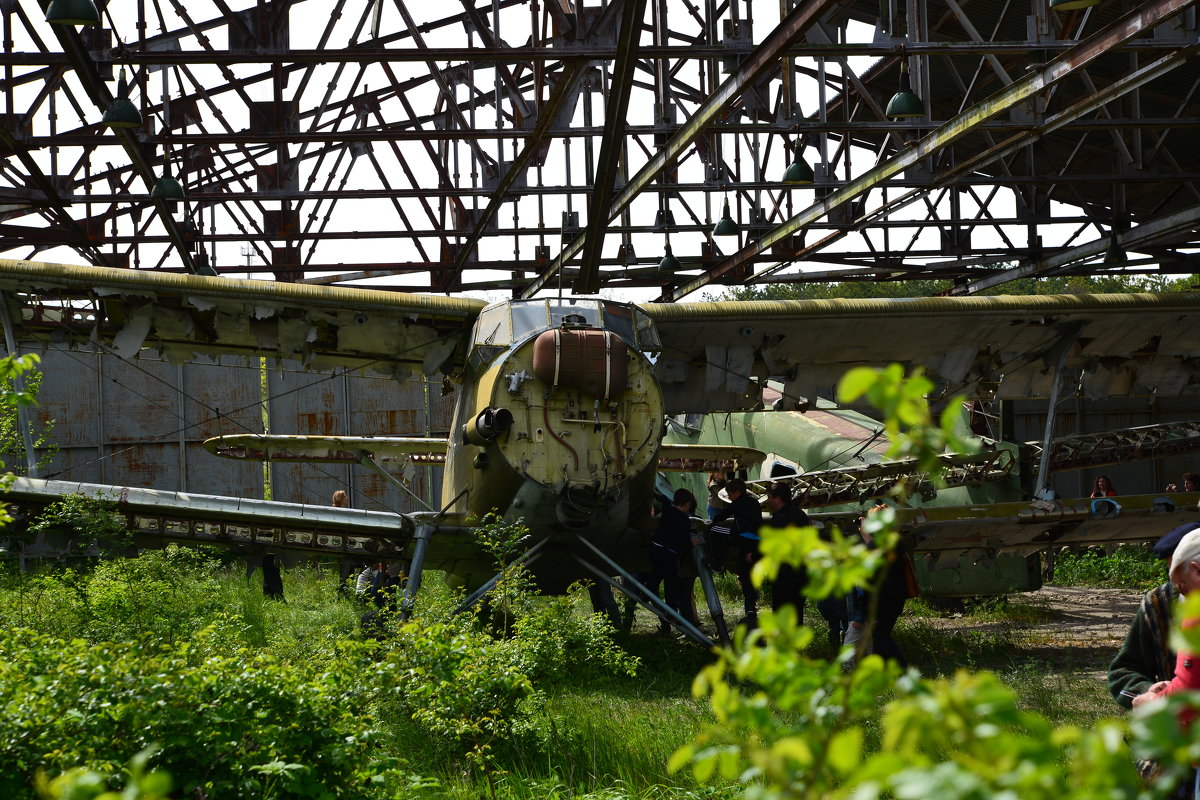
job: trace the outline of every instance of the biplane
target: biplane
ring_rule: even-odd
[[[854,365],[920,364],[949,393],[1027,396],[1052,395],[1070,374],[1091,394],[1124,394],[1138,387],[1170,395],[1195,391],[1200,294],[947,297],[915,299],[635,304],[574,296],[486,303],[471,299],[0,259],[0,284],[6,321],[21,340],[105,347],[128,359],[148,347],[177,362],[215,353],[287,359],[315,367],[338,366],[396,376],[441,376],[457,396],[452,425],[446,438],[299,438],[263,435],[225,436],[208,444],[216,454],[234,458],[342,461],[378,466],[385,460],[440,459],[445,463],[441,503],[427,511],[396,515],[387,546],[412,561],[405,602],[415,599],[424,565],[435,565],[464,586],[485,588],[492,576],[478,547],[465,534],[490,512],[530,527],[529,568],[546,591],[556,591],[582,577],[628,576],[643,564],[653,521],[655,475],[664,467],[696,472],[743,468],[763,458],[754,448],[663,444],[669,415],[764,408],[763,392],[769,379],[782,384],[783,408],[798,407]],[[271,547],[313,549],[304,543],[272,540]]]

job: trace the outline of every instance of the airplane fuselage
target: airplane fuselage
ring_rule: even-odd
[[[645,352],[655,344],[652,326],[630,306],[595,300],[534,301],[501,303],[483,310],[473,332],[470,352],[452,427],[443,484],[443,503],[451,503],[451,510],[480,519],[492,511],[509,520],[521,519],[537,540],[545,538],[566,544],[581,535],[614,557],[643,549],[664,422],[664,400]],[[552,557],[534,572],[547,590],[580,577],[576,570]]]

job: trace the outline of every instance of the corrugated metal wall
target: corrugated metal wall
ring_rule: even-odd
[[[201,442],[215,435],[263,431],[262,376],[256,360],[228,356],[219,363],[169,364],[149,352],[130,362],[106,354],[32,346],[29,351],[42,354],[43,381],[35,416],[41,424],[53,419],[52,440],[60,447],[54,461],[41,472],[43,477],[253,498],[263,497],[262,464],[216,458],[201,447]],[[440,385],[414,379],[403,382],[367,375],[301,371],[298,364],[284,362],[282,368],[269,368],[266,377],[271,432],[279,434],[446,435],[454,397],[441,398]],[[372,472],[356,466],[275,463],[272,467],[272,499],[326,505],[337,488],[351,492],[353,507],[405,511],[421,508],[416,502]],[[440,498],[441,467],[418,467],[409,477],[410,488],[433,506]]]
[[[1167,422],[1200,420],[1200,397],[1188,396],[1158,398],[1144,395],[1100,400],[1069,399],[1059,406],[1055,429],[1055,436],[1100,432]],[[1186,471],[1200,471],[1200,454],[1192,456],[1170,456],[1157,459],[1051,474],[1051,485],[1062,497],[1085,497],[1091,492],[1095,478],[1101,474],[1109,475],[1119,494],[1145,494],[1161,492],[1168,483],[1181,484],[1181,475]],[[1045,400],[1014,400],[1015,439],[1026,441],[1040,441],[1045,427],[1047,404]]]

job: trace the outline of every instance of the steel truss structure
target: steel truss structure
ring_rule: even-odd
[[[14,257],[220,274],[271,273],[279,280],[330,283],[364,282],[417,291],[500,290],[515,296],[653,287],[663,301],[678,299],[712,284],[946,278],[961,292],[979,291],[1022,276],[1127,271],[1154,274],[1194,273],[1200,188],[1198,31],[1194,0],[1104,0],[1093,7],[1057,13],[1043,0],[486,0],[415,4],[404,0],[107,0],[98,26],[50,25],[43,0],[0,0],[3,34],[0,146],[0,251]],[[111,130],[99,123],[123,76],[143,123]],[[904,66],[925,113],[893,120],[884,112]],[[812,185],[781,183],[786,168],[799,157],[814,168]],[[164,172],[183,184],[184,201],[150,196]],[[726,202],[740,229],[736,236],[711,235]],[[659,266],[667,243],[681,263],[676,269]]]

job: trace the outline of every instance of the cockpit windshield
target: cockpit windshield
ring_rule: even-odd
[[[634,306],[595,299],[566,299],[517,300],[499,303],[484,309],[477,320],[473,340],[473,345],[505,347],[525,340],[545,330],[556,328],[564,323],[608,329],[636,348],[648,352],[658,351],[660,344],[651,320]]]

